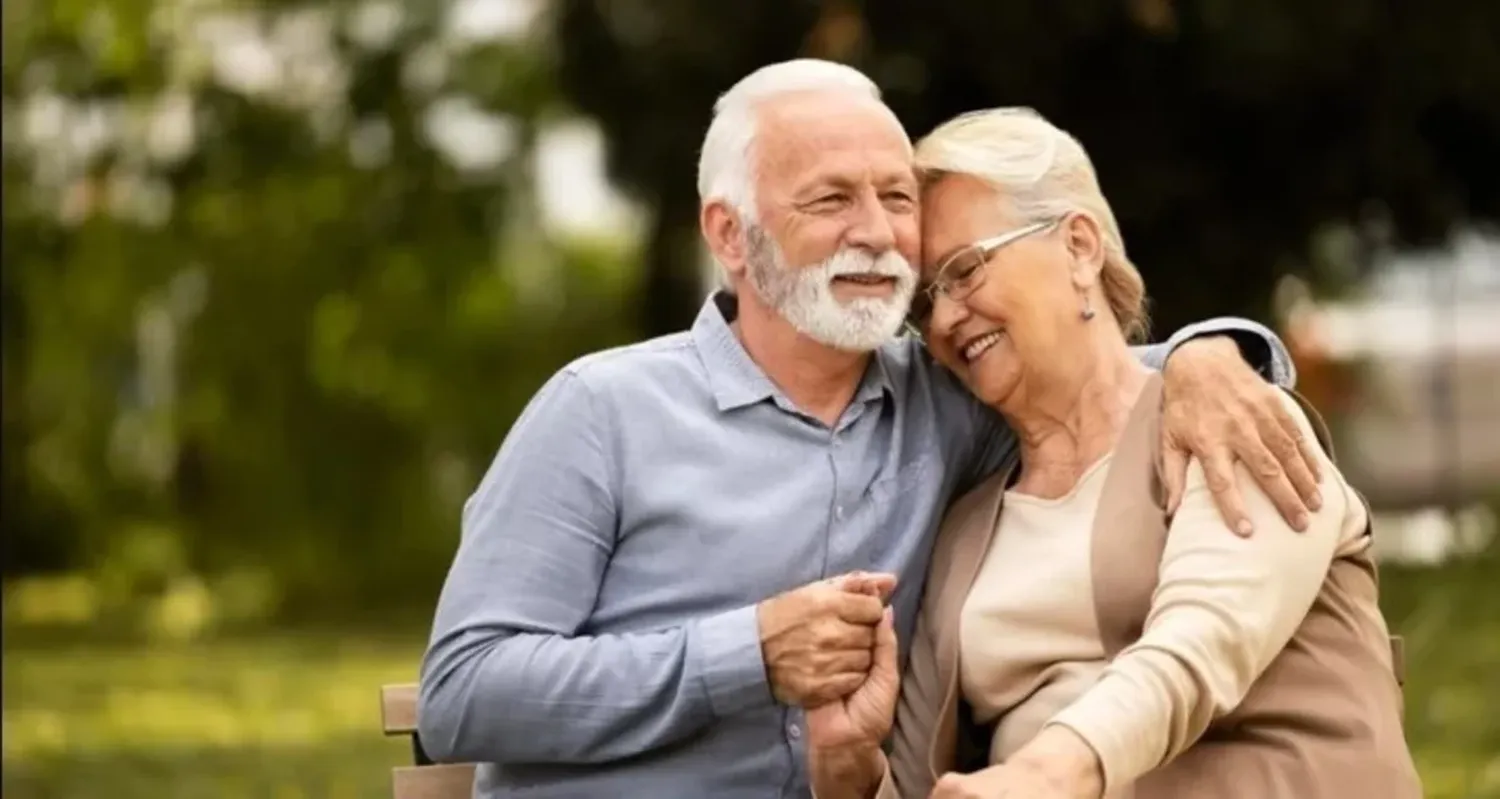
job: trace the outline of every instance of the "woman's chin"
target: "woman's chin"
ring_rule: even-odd
[[[1014,389],[1018,376],[1014,365],[1005,363],[994,354],[989,354],[968,368],[964,375],[964,383],[971,393],[984,404],[993,407],[998,406]]]

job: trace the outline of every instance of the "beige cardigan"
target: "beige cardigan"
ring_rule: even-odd
[[[1375,567],[1366,550],[1335,560],[1306,620],[1236,709],[1213,724],[1202,738],[1176,759],[1138,779],[1123,795],[1138,799],[1204,797],[1418,799],[1423,795],[1401,728],[1400,692],[1384,627],[1368,621],[1378,617]],[[888,766],[879,790],[879,799],[926,798],[939,775],[949,771],[969,772],[987,766],[989,731],[973,725],[959,693],[959,614],[993,535],[1009,473],[995,476],[953,504],[939,535],[903,681]],[[1141,396],[1116,449],[1097,512],[1092,547],[1094,607],[1107,654],[1111,658],[1140,636],[1148,612],[1168,529],[1158,474],[1161,380],[1154,376]],[[1298,397],[1326,450],[1333,454],[1321,418]]]

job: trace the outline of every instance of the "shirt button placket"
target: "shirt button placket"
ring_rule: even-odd
[[[836,451],[840,446],[841,440],[838,432],[833,432],[830,437],[830,447]],[[843,505],[839,504],[834,507],[834,517],[835,521],[842,521],[844,517],[844,509]],[[838,461],[835,455],[833,459],[834,466],[836,472]]]

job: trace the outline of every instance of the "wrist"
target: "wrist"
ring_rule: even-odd
[[[813,748],[808,751],[809,776],[817,799],[864,799],[876,794],[885,770],[884,756],[877,745],[830,748]]]
[[[1049,725],[1017,753],[1008,763],[1037,770],[1051,781],[1071,788],[1068,795],[1072,797],[1095,799],[1103,795],[1105,784],[1102,763],[1098,755],[1085,740],[1070,728],[1060,725]]]
[[[1216,334],[1195,337],[1176,346],[1166,360],[1164,372],[1180,372],[1185,364],[1190,368],[1194,362],[1205,358],[1216,361],[1228,358],[1238,361],[1243,359],[1237,342],[1228,334]]]

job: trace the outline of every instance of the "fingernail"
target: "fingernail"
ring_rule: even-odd
[[[1295,518],[1294,523],[1295,528],[1299,531],[1305,531],[1309,524],[1309,516],[1305,513],[1298,513]]]
[[[1238,534],[1244,536],[1250,535],[1253,531],[1253,527],[1251,523],[1248,519],[1242,519],[1237,524],[1235,529]]]
[[[1322,506],[1322,497],[1320,492],[1314,491],[1310,499],[1310,507],[1314,510],[1319,510]]]

